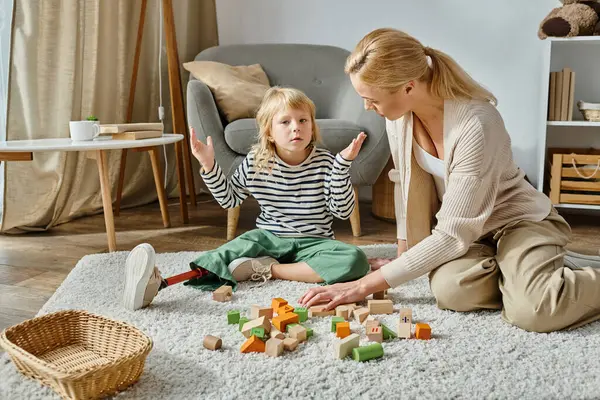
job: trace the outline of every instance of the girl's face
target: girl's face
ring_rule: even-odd
[[[310,112],[306,109],[302,108],[298,109],[287,108],[279,112],[273,117],[270,135],[270,140],[274,142],[277,150],[278,154],[306,154],[307,148],[311,142],[313,133],[312,121]]]
[[[412,109],[414,86],[414,82],[410,82],[400,89],[393,93],[386,90],[379,89],[368,85],[361,81],[359,77],[355,74],[351,74],[350,78],[355,91],[364,99],[364,106],[366,110],[373,110],[378,114],[390,120],[395,120],[401,117]]]

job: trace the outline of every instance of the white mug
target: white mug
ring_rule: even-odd
[[[97,121],[87,121],[70,121],[69,123],[71,140],[76,141],[88,141],[92,140],[97,137],[100,133],[100,127]]]

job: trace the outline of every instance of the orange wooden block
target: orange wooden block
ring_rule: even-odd
[[[416,338],[419,339],[427,340],[431,338],[431,329],[429,325],[425,323],[418,323],[414,326],[416,326],[415,335]]]
[[[350,335],[350,324],[351,323],[347,322],[336,323],[336,336],[340,338],[344,338]]]
[[[273,318],[271,322],[277,329],[278,330],[282,332],[286,332],[286,328],[288,324],[295,323],[299,323],[299,318],[298,314],[292,313],[286,313]]]
[[[273,297],[271,306],[274,311],[276,311],[281,307],[288,304],[289,303],[285,300],[281,298],[274,298]]]
[[[278,315],[282,315],[287,313],[291,313],[294,311],[294,307],[288,304],[287,304],[278,308],[277,311]]]
[[[266,347],[265,343],[256,336],[252,335],[242,346],[241,349],[241,353],[260,352],[265,352],[265,347]]]

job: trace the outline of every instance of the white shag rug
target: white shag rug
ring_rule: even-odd
[[[205,399],[274,398],[307,399],[365,398],[374,399],[399,398],[432,398],[555,399],[598,398],[600,394],[600,323],[594,323],[574,331],[545,334],[528,333],[501,321],[499,312],[456,313],[437,309],[424,277],[389,292],[396,308],[409,307],[413,309],[413,322],[425,321],[432,327],[433,339],[428,341],[395,339],[383,343],[385,354],[382,359],[365,363],[334,359],[334,334],[330,332],[330,318],[313,318],[306,323],[314,329],[314,336],[293,352],[286,352],[280,358],[271,358],[263,354],[241,354],[239,350],[245,339],[235,325],[227,325],[226,312],[236,308],[248,317],[251,304],[269,305],[272,297],[283,297],[293,305],[311,285],[274,280],[261,288],[250,289],[242,284],[231,302],[219,303],[211,300],[211,294],[181,285],[170,287],[160,293],[149,308],[133,312],[121,308],[122,275],[127,252],[84,256],[42,310],[39,315],[65,309],[83,309],[133,324],[150,336],[154,343],[140,381],[115,398],[136,399]],[[0,399],[59,399],[54,392],[19,374],[4,353],[0,359]],[[194,252],[157,254],[157,264],[165,276],[189,270],[188,263],[199,254]],[[363,246],[368,256],[391,257],[397,249],[390,245]],[[203,348],[202,339],[207,333],[223,338],[223,349],[214,353]],[[383,322],[395,330],[398,313],[379,317]],[[364,328],[353,321],[350,328],[361,335],[361,345],[367,343]]]

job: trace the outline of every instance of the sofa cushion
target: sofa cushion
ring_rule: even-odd
[[[196,78],[206,84],[212,92],[219,110],[229,122],[244,118],[254,117],[265,93],[270,88],[268,78],[259,63],[247,66],[234,66],[212,61],[193,61],[183,64],[184,68]]]
[[[323,143],[319,144],[318,147],[326,148],[334,154],[338,153],[345,148],[351,143],[352,139],[357,137],[364,129],[352,122],[335,119],[317,119],[317,125],[319,126]],[[229,147],[238,154],[245,155],[249,152],[252,145],[257,142],[258,129],[255,119],[251,118],[237,120],[227,125],[224,132],[225,140]]]

